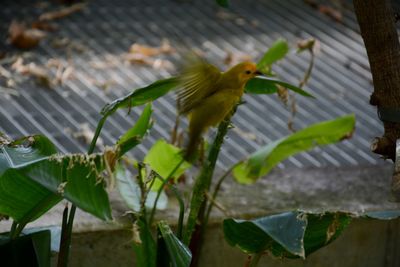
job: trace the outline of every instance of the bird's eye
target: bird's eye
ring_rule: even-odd
[[[252,71],[248,70],[244,72],[247,74],[251,74],[251,72]]]

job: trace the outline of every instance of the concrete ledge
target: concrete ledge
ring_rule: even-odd
[[[228,210],[230,214],[224,214],[216,209],[213,214],[209,231],[207,232],[206,241],[200,266],[244,266],[246,256],[237,249],[230,247],[224,240],[220,224],[223,218],[229,216],[239,218],[252,218],[282,211],[299,209],[313,211],[338,210],[352,212],[362,212],[368,210],[391,210],[400,208],[400,203],[390,202],[390,185],[392,166],[388,165],[345,168],[337,168],[278,170],[253,185],[247,186],[241,185],[229,180],[222,188],[218,202]],[[338,240],[310,256],[306,261],[298,260],[273,260],[269,257],[265,257],[259,266],[400,266],[397,259],[400,254],[400,244],[399,240],[400,220],[389,221],[367,220],[356,219]],[[111,197],[115,222],[102,222],[90,215],[80,211],[77,212],[72,245],[71,266],[134,266],[134,257],[131,245],[132,235],[129,222],[122,216],[127,209],[117,193],[113,192]],[[40,219],[28,225],[30,227],[56,225],[60,225],[63,205],[58,205]],[[168,210],[158,213],[158,217],[175,224],[178,210],[175,200],[172,196]],[[10,222],[0,222],[0,231],[9,231]],[[187,188],[186,196],[191,192]]]

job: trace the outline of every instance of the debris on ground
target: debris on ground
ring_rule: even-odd
[[[162,58],[158,58],[158,56],[175,53],[175,49],[171,46],[168,40],[164,39],[159,47],[155,47],[149,46],[136,43],[132,44],[130,48],[128,53],[122,55],[123,60],[131,64],[148,65],[155,69],[171,69],[174,67],[171,61]]]
[[[29,49],[37,46],[42,39],[45,38],[46,34],[44,31],[37,29],[31,28],[27,28],[27,27],[24,23],[16,21],[12,21],[9,27],[9,41],[10,43],[18,48],[23,49]]]
[[[59,10],[47,12],[40,15],[39,20],[42,21],[47,21],[54,20],[58,19],[63,18],[72,14],[76,12],[80,11],[85,8],[87,4],[85,3],[78,3],[73,5],[59,9]]]
[[[224,64],[229,67],[233,66],[241,62],[248,61],[252,61],[252,56],[248,54],[242,53],[234,53],[230,51],[228,51],[224,59]]]
[[[24,64],[23,59],[24,58],[20,57],[14,62],[11,67],[14,71],[23,75],[30,76],[34,77],[36,79],[37,83],[48,88],[52,87],[52,82],[50,76],[50,75],[47,69],[41,66],[40,66],[33,62],[26,64]]]
[[[326,3],[320,3],[316,0],[304,0],[305,3],[322,14],[323,14],[329,17],[337,22],[342,23],[343,21],[343,15],[339,7],[335,7],[331,5],[327,5]]]

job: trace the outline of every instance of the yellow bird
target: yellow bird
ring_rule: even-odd
[[[185,151],[185,159],[191,160],[196,150],[202,135],[209,127],[218,125],[232,110],[242,97],[246,83],[255,76],[263,74],[257,70],[256,64],[249,62],[244,62],[236,65],[227,71],[222,73],[218,68],[202,60],[197,60],[184,69],[183,73],[180,77],[181,87],[178,91],[178,104],[179,113],[189,117],[189,141]]]

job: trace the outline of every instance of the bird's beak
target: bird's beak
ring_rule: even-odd
[[[264,75],[261,71],[257,70],[253,73],[256,75]]]

